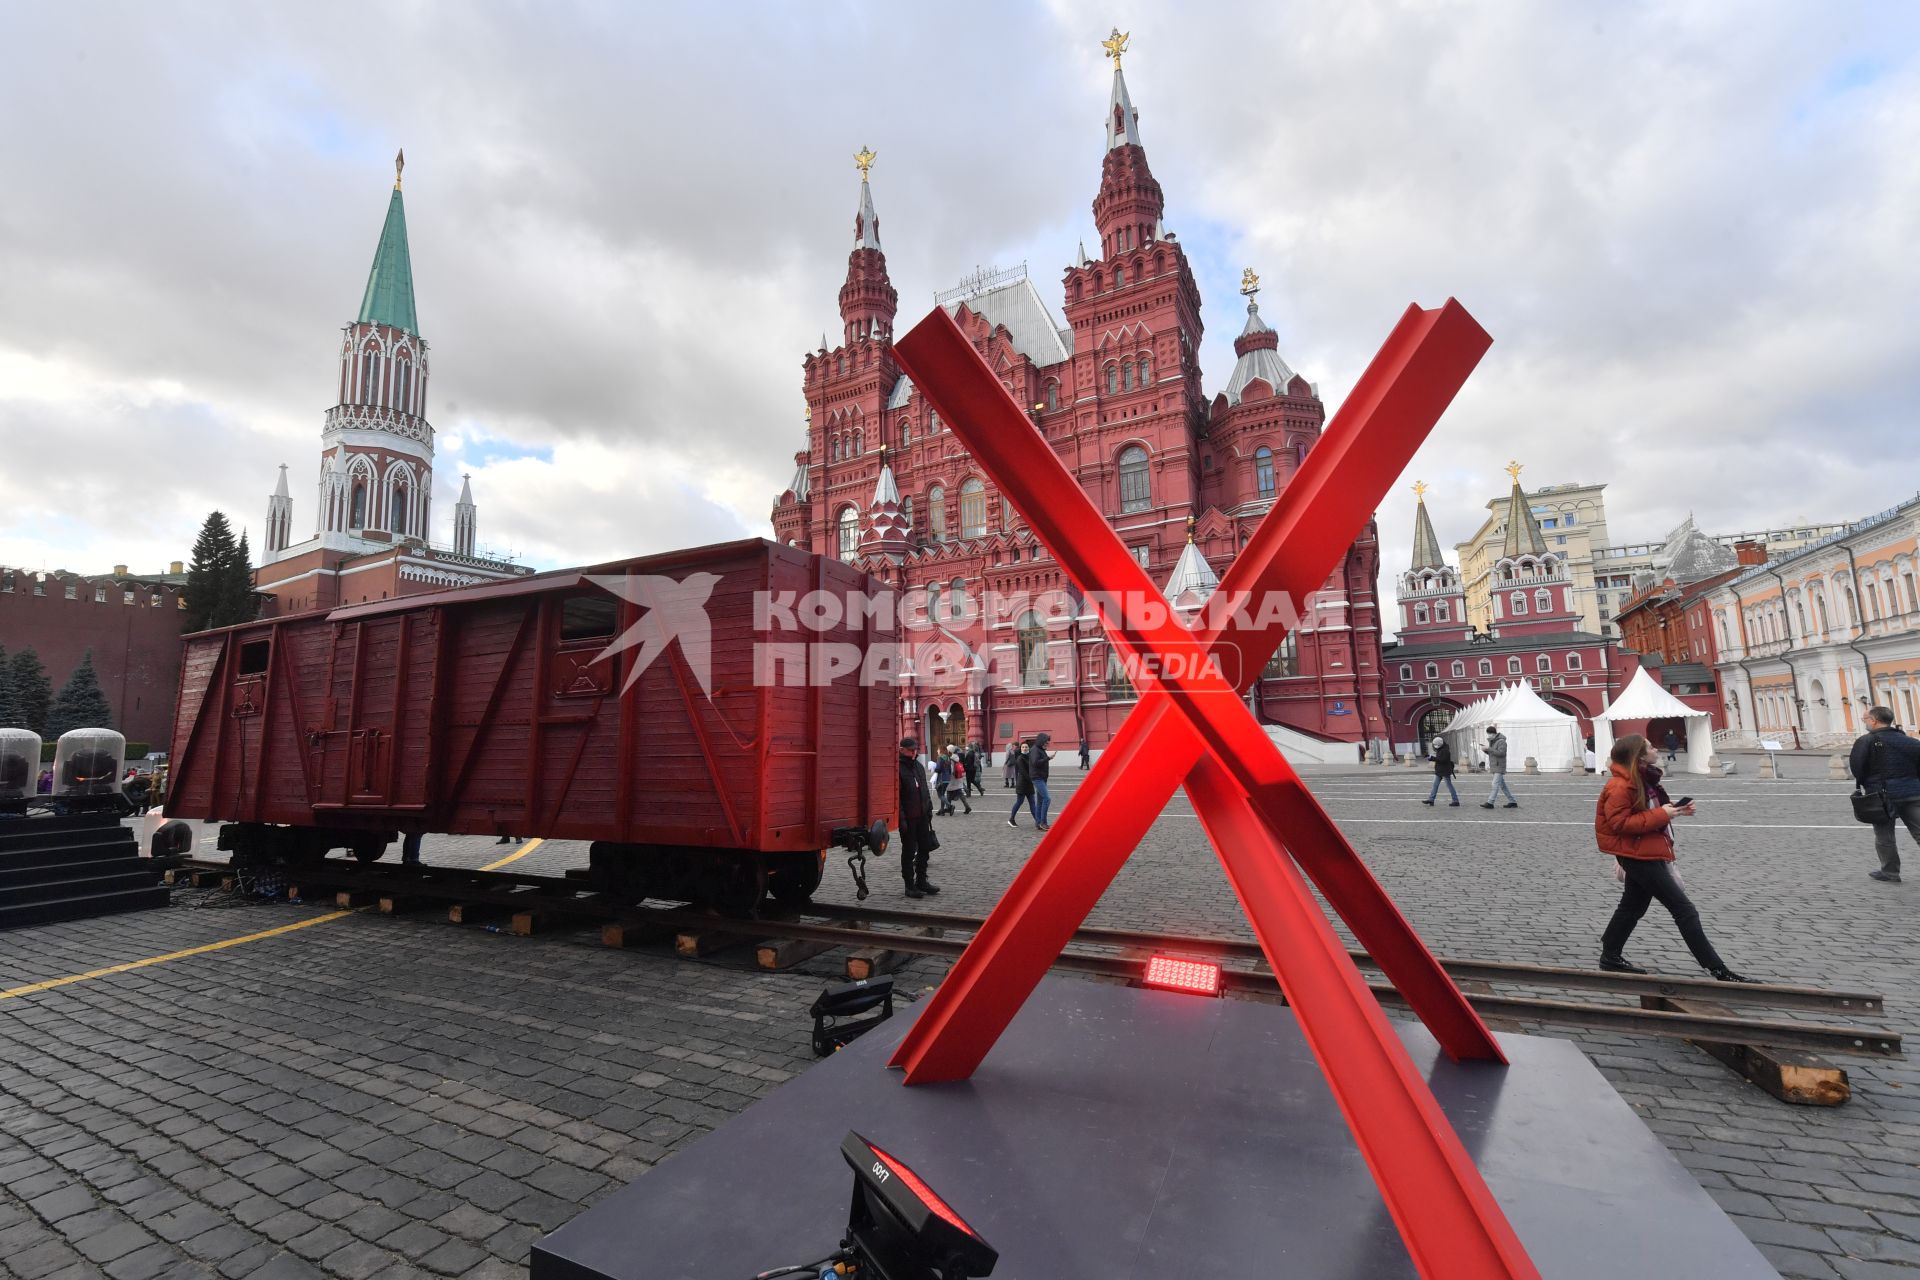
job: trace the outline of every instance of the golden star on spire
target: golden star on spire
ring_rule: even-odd
[[[404,149],[400,149],[397,153],[395,162],[396,170],[396,178],[394,190],[398,191],[401,190],[402,182],[401,182],[404,165]]]
[[[1243,295],[1251,298],[1261,288],[1259,278],[1252,268],[1248,267],[1244,270],[1239,292]]]
[[[869,171],[874,161],[877,157],[877,153],[864,146],[854,157],[863,182],[868,181]]]
[[[1505,469],[1510,476],[1515,484],[1518,484],[1520,475],[1523,469],[1522,465],[1516,461],[1511,461]]]
[[[1417,481],[1411,486],[1416,495],[1417,501],[1423,504],[1424,500],[1424,493],[1428,491],[1428,488],[1423,481]]]
[[[1122,33],[1115,26],[1108,39],[1101,41],[1101,45],[1113,62],[1116,71],[1120,69],[1122,55],[1126,48],[1130,33]]]

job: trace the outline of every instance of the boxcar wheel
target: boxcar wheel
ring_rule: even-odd
[[[823,861],[820,857],[803,855],[774,866],[768,874],[768,892],[778,903],[790,906],[802,906],[809,902],[822,881]]]
[[[355,836],[350,846],[353,857],[361,863],[377,862],[384,854],[389,842],[384,836],[376,835]]]
[[[767,894],[769,878],[766,866],[756,857],[736,856],[726,860],[716,868],[710,900],[712,907],[722,914],[742,918],[752,917],[763,904]]]

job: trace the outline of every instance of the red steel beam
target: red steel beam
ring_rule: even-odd
[[[1112,811],[1142,832],[1183,776],[1248,914],[1420,1270],[1427,1276],[1534,1276],[1532,1263],[1286,853],[1292,851],[1368,948],[1411,980],[1410,1002],[1438,1033],[1451,1034],[1473,1056],[1500,1057],[1489,1033],[1239,700],[1236,689],[1211,671],[1166,668],[1105,757],[1061,816],[1055,856],[1036,878],[1023,873],[993,917],[1040,913],[1054,922],[1092,902],[1133,845],[1108,850],[1099,868],[1108,874],[1091,892],[1072,851],[1097,842],[1095,815]],[[1084,592],[1119,591],[1123,605],[1105,621],[1124,646],[1157,658],[1231,651],[1244,662],[1271,644],[1254,628],[1216,617],[1212,634],[1198,638],[1171,618],[1138,606],[1161,599],[1151,582],[946,314],[938,310],[898,344],[903,365]],[[900,1049],[910,1073],[939,1079],[942,1043],[977,1061],[991,1043],[960,1044],[979,1030],[957,1016],[969,1001],[998,1004],[1009,1019],[1032,986],[987,1002],[980,971],[963,978],[958,967],[940,993],[962,978],[948,1009],[918,1046]],[[1457,303],[1440,312],[1410,312],[1387,345],[1418,348],[1450,311],[1463,364],[1413,438],[1415,446],[1488,343]],[[1256,584],[1279,577],[1292,545],[1278,529],[1250,573]],[[1364,381],[1363,418],[1382,407],[1404,367],[1376,381],[1378,358]],[[1125,767],[1150,747],[1164,752],[1145,769],[1170,784],[1151,805],[1137,785],[1143,770]],[[1031,934],[1015,950],[1014,972],[1044,961]],[[984,928],[972,947],[989,971],[995,944]],[[1340,469],[1330,461],[1311,489],[1334,483]],[[1064,883],[1072,900],[1055,900],[1048,890]],[[1250,662],[1238,674],[1244,684],[1260,669]],[[1312,510],[1311,490],[1290,511]],[[1336,560],[1355,528],[1332,546]],[[1084,910],[1065,924],[1068,935],[1084,917]],[[1291,831],[1288,849],[1276,836]]]
[[[970,1076],[1202,752],[1198,739],[1169,715],[1165,696],[1149,689],[1006,895],[895,1054],[894,1063],[907,1068],[909,1083]],[[1408,310],[1228,573],[1212,604],[1220,615],[1234,599],[1276,592],[1297,602],[1322,586],[1382,496],[1491,341],[1456,303],[1436,311]],[[1364,865],[1351,858],[1343,868],[1325,859],[1310,868],[1331,898],[1363,900],[1350,917],[1405,990],[1419,992],[1418,1008],[1448,1053],[1457,1058],[1502,1058],[1491,1034],[1406,925]],[[975,377],[968,394],[985,392],[1011,404],[949,322],[943,334],[938,315],[902,340],[898,352],[920,387],[949,374]],[[1284,635],[1284,626],[1250,627],[1244,614],[1220,618],[1209,634],[1214,651],[1237,654],[1241,688],[1250,683]],[[1300,789],[1293,816],[1315,828],[1332,827],[1322,810]],[[966,436],[975,433],[970,418],[958,417],[934,394],[937,408]],[[1039,442],[1023,414],[1017,429],[1002,415],[1001,432]],[[1048,449],[1032,461],[1059,470]],[[1368,905],[1381,927],[1367,928]]]

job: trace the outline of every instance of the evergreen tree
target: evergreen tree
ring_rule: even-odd
[[[43,665],[32,648],[25,648],[16,653],[9,664],[13,696],[20,720],[13,727],[27,728],[45,739],[52,696],[50,682]]]
[[[216,620],[221,613],[231,574],[231,567],[237,552],[230,525],[222,512],[215,511],[206,518],[195,543],[183,591],[182,629],[193,632],[225,624]]]
[[[254,620],[257,615],[247,535],[243,532],[237,545],[222,573],[222,586],[219,603],[212,626],[226,626]]]
[[[0,645],[0,728],[24,728],[21,711],[14,693],[14,688],[10,666],[6,659],[4,647]]]
[[[79,728],[112,728],[112,709],[99,684],[89,649],[53,703],[47,719],[47,737],[57,739],[62,733]]]

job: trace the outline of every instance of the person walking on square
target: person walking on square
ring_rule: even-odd
[[[963,806],[965,813],[971,815],[971,806],[967,796],[967,773],[964,757],[957,746],[949,744],[947,750],[947,758],[950,765],[950,778],[946,800],[946,812],[951,816],[956,801]]]
[[[951,816],[954,811],[951,804],[950,793],[952,782],[952,761],[950,756],[943,752],[937,752],[934,758],[933,769],[933,789],[938,801],[937,816]]]
[[[976,740],[972,742],[963,754],[963,761],[965,772],[965,791],[978,793],[984,796],[984,787],[981,781],[982,764],[980,743]]]
[[[1056,755],[1048,750],[1051,734],[1043,732],[1036,736],[1029,752],[1029,770],[1036,807],[1035,811],[1037,827],[1043,831],[1048,829],[1051,803],[1048,785],[1050,774],[1050,761]]]
[[[1675,763],[1680,745],[1679,738],[1674,730],[1670,729],[1665,733],[1664,744],[1667,764]]]
[[[1079,742],[1079,765],[1083,770],[1090,769],[1091,765],[1090,754],[1090,745],[1087,739],[1083,737]]]
[[[915,899],[940,892],[938,887],[930,883],[927,876],[929,854],[937,845],[932,820],[934,807],[925,766],[918,757],[918,740],[910,735],[901,739],[898,759],[901,865],[906,897]]]
[[[1030,770],[1030,759],[1027,742],[1020,742],[1008,752],[1009,766],[1014,778],[1015,799],[1008,820],[1008,826],[1018,827],[1017,819],[1023,803],[1035,817],[1036,825],[1040,825],[1040,812],[1034,800],[1034,790]]]
[[[1432,753],[1434,780],[1429,797],[1421,803],[1432,807],[1435,803],[1440,786],[1444,783],[1450,795],[1450,807],[1459,807],[1460,801],[1453,779],[1455,769],[1450,750],[1444,738],[1437,735],[1432,741]]]
[[[1488,769],[1493,779],[1489,799],[1481,804],[1481,808],[1490,809],[1495,807],[1495,801],[1503,792],[1506,796],[1505,808],[1519,807],[1506,779],[1508,745],[1506,737],[1500,733],[1497,725],[1488,726],[1488,740],[1486,746]]]
[[[1903,824],[1916,842],[1920,844],[1920,742],[1897,727],[1891,707],[1873,706],[1866,713],[1868,731],[1855,740],[1850,753],[1849,769],[1862,791],[1883,793],[1885,801],[1885,817],[1872,823],[1880,868],[1868,873],[1870,878],[1887,883],[1901,882],[1901,864],[1897,846],[1896,818]]]
[[[1610,754],[1610,775],[1596,804],[1595,831],[1599,850],[1614,857],[1623,881],[1623,895],[1602,935],[1599,968],[1610,972],[1643,973],[1648,971],[1626,960],[1622,950],[1651,901],[1658,899],[1670,913],[1695,960],[1718,981],[1740,983],[1757,981],[1730,970],[1714,948],[1701,925],[1699,912],[1673,872],[1674,848],[1671,825],[1676,817],[1693,815],[1693,804],[1657,803],[1658,782],[1651,794],[1645,777],[1651,746],[1643,735],[1621,737]]]
[[[1020,752],[1018,743],[1009,744],[1003,764],[1003,788],[1010,789],[1015,788],[1017,776],[1017,767],[1016,758]]]

